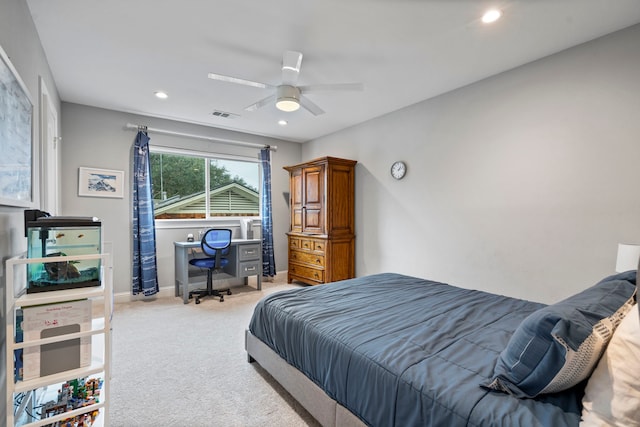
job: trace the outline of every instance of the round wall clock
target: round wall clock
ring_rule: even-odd
[[[390,172],[392,177],[398,180],[402,179],[405,175],[407,171],[407,169],[406,164],[402,161],[397,161],[392,164]]]

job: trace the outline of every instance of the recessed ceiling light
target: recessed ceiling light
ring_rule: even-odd
[[[161,91],[157,91],[156,93],[155,91],[155,96],[160,99],[167,99],[168,97],[167,93]]]
[[[289,123],[285,120],[280,120],[279,119],[278,124],[282,126],[285,126]]]
[[[492,23],[498,20],[502,16],[502,12],[500,10],[496,9],[492,9],[484,13],[482,17],[482,22],[485,23]]]

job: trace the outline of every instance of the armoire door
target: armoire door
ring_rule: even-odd
[[[304,168],[302,172],[303,177],[302,180],[303,190],[302,225],[302,232],[313,234],[325,234],[324,223],[324,166],[314,166]]]
[[[303,185],[302,181],[303,179],[302,168],[290,172],[290,202],[291,224],[291,232],[302,232],[303,228],[303,208],[304,204],[303,191]]]

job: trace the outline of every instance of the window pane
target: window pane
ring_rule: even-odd
[[[206,158],[201,156],[162,153],[151,151],[150,157],[155,219],[183,219],[228,216],[259,216],[259,163],[255,162],[236,160]],[[209,170],[209,188],[206,188],[206,170],[208,164]],[[206,207],[207,196],[210,203],[210,214],[207,216]]]
[[[210,216],[259,216],[259,163],[222,159],[210,159]]]
[[[160,219],[195,218],[205,218],[205,185],[206,159],[192,156],[150,152],[150,156],[152,183],[152,189],[154,201],[155,218]]]

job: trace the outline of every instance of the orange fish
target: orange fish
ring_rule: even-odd
[[[65,236],[65,234],[63,233],[58,233],[56,236],[56,238],[60,238]]]
[[[78,238],[80,238],[84,237],[84,234],[80,234],[79,233]]]

